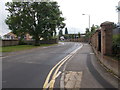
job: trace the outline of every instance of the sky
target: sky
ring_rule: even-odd
[[[116,10],[116,6],[118,6],[118,4],[119,0],[55,0],[53,1],[57,1],[59,6],[60,6],[60,10],[61,10],[63,14],[62,16],[65,17],[66,21],[65,19],[66,26],[68,29],[68,33],[79,33],[77,32],[83,33],[85,32],[85,28],[88,28],[89,26],[89,20],[88,15],[90,15],[90,26],[95,25],[99,25],[104,22],[106,21],[110,21],[116,23],[118,22],[118,12]],[[10,31],[4,21],[5,21],[5,17],[6,18],[8,13],[5,9],[5,2],[13,1],[11,0],[1,0],[0,3],[0,35],[3,35],[9,32],[10,32]],[[81,15],[84,14],[86,15]],[[63,31],[64,33],[64,30]]]

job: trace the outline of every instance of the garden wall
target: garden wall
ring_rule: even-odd
[[[19,44],[19,40],[2,40],[2,42],[0,44],[2,46],[11,46],[18,45]]]
[[[42,44],[54,44],[58,43],[58,40],[56,39],[53,39],[49,40],[40,40],[39,43]],[[28,41],[23,41],[28,45],[34,45],[34,40],[26,40]]]
[[[64,41],[69,42],[88,42],[89,41],[88,38],[80,37],[82,38],[71,39],[67,39]]]
[[[14,46],[19,44],[19,40],[3,40],[0,42],[0,46],[4,46],[2,47],[7,46]],[[40,40],[40,44],[54,44],[58,43],[58,40],[56,39],[52,39],[50,40]],[[30,45],[34,45],[34,40],[28,40],[24,41],[25,44]]]
[[[111,57],[112,55],[112,37],[113,23],[111,22],[105,22],[101,24],[101,29],[97,30],[91,37],[91,44],[96,55],[102,64],[103,64],[115,74],[119,77],[120,77],[119,69],[117,68],[120,68],[119,61],[112,58],[114,57]]]

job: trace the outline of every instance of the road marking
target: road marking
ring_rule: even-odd
[[[45,48],[49,48],[47,47],[42,47]]]
[[[91,55],[95,53],[90,53]]]
[[[46,88],[49,88],[51,83],[52,83],[52,79],[48,84]],[[63,72],[59,71],[56,76],[55,78],[56,78]]]
[[[46,88],[47,85],[51,75],[54,69],[63,61],[65,61],[63,60],[69,56],[67,56],[59,62],[53,67],[49,73],[43,86],[43,88]]]
[[[53,76],[50,84],[50,88],[53,88],[54,86],[55,81],[57,73],[60,68],[69,58],[69,57],[61,63],[56,70]],[[72,55],[71,54],[71,56],[72,56]]]
[[[6,58],[10,56],[5,56],[0,58],[3,58],[1,59]]]
[[[81,44],[81,46],[79,48],[76,49],[56,64],[50,71],[45,81],[45,83],[44,82],[43,89],[47,89],[49,87],[49,88],[53,88],[54,87],[55,80],[59,73],[58,72],[62,65],[74,55],[79,49],[81,49],[83,45]],[[51,74],[53,73],[54,70],[56,71],[54,73],[52,77],[52,80],[50,80],[50,76],[51,76]],[[51,81],[49,82],[49,80]],[[56,69],[56,70],[55,69]]]

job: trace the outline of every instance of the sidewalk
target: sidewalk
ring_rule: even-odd
[[[82,48],[76,53],[74,57],[69,60],[64,67],[63,74],[62,72],[61,80],[60,84],[61,88],[67,88],[65,89],[70,88],[118,88],[118,80],[103,68],[98,61],[90,45],[84,43]]]

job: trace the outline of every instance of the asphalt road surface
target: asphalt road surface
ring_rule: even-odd
[[[4,56],[2,60],[2,87],[5,88],[41,88],[46,87],[44,88],[51,87],[61,88],[60,82],[63,70],[64,71],[76,71],[76,72],[80,71],[84,71],[83,78],[83,79],[81,82],[81,88],[109,88],[107,87],[115,88],[113,87],[117,88],[117,79],[113,78],[110,74],[106,73],[103,68],[97,66],[98,63],[97,62],[95,57],[90,55],[94,54],[88,49],[90,48],[88,44],[84,44],[71,42],[61,42],[60,44],[52,46],[39,48],[31,50],[29,50],[25,52],[17,52],[13,54],[8,56]],[[99,71],[101,74],[103,71],[103,75],[99,75]],[[90,81],[94,81],[92,83],[91,85]],[[94,65],[94,66],[92,65],[93,63]],[[109,86],[104,86],[107,85]],[[58,67],[57,65],[58,63]],[[53,81],[52,79],[53,77]]]

